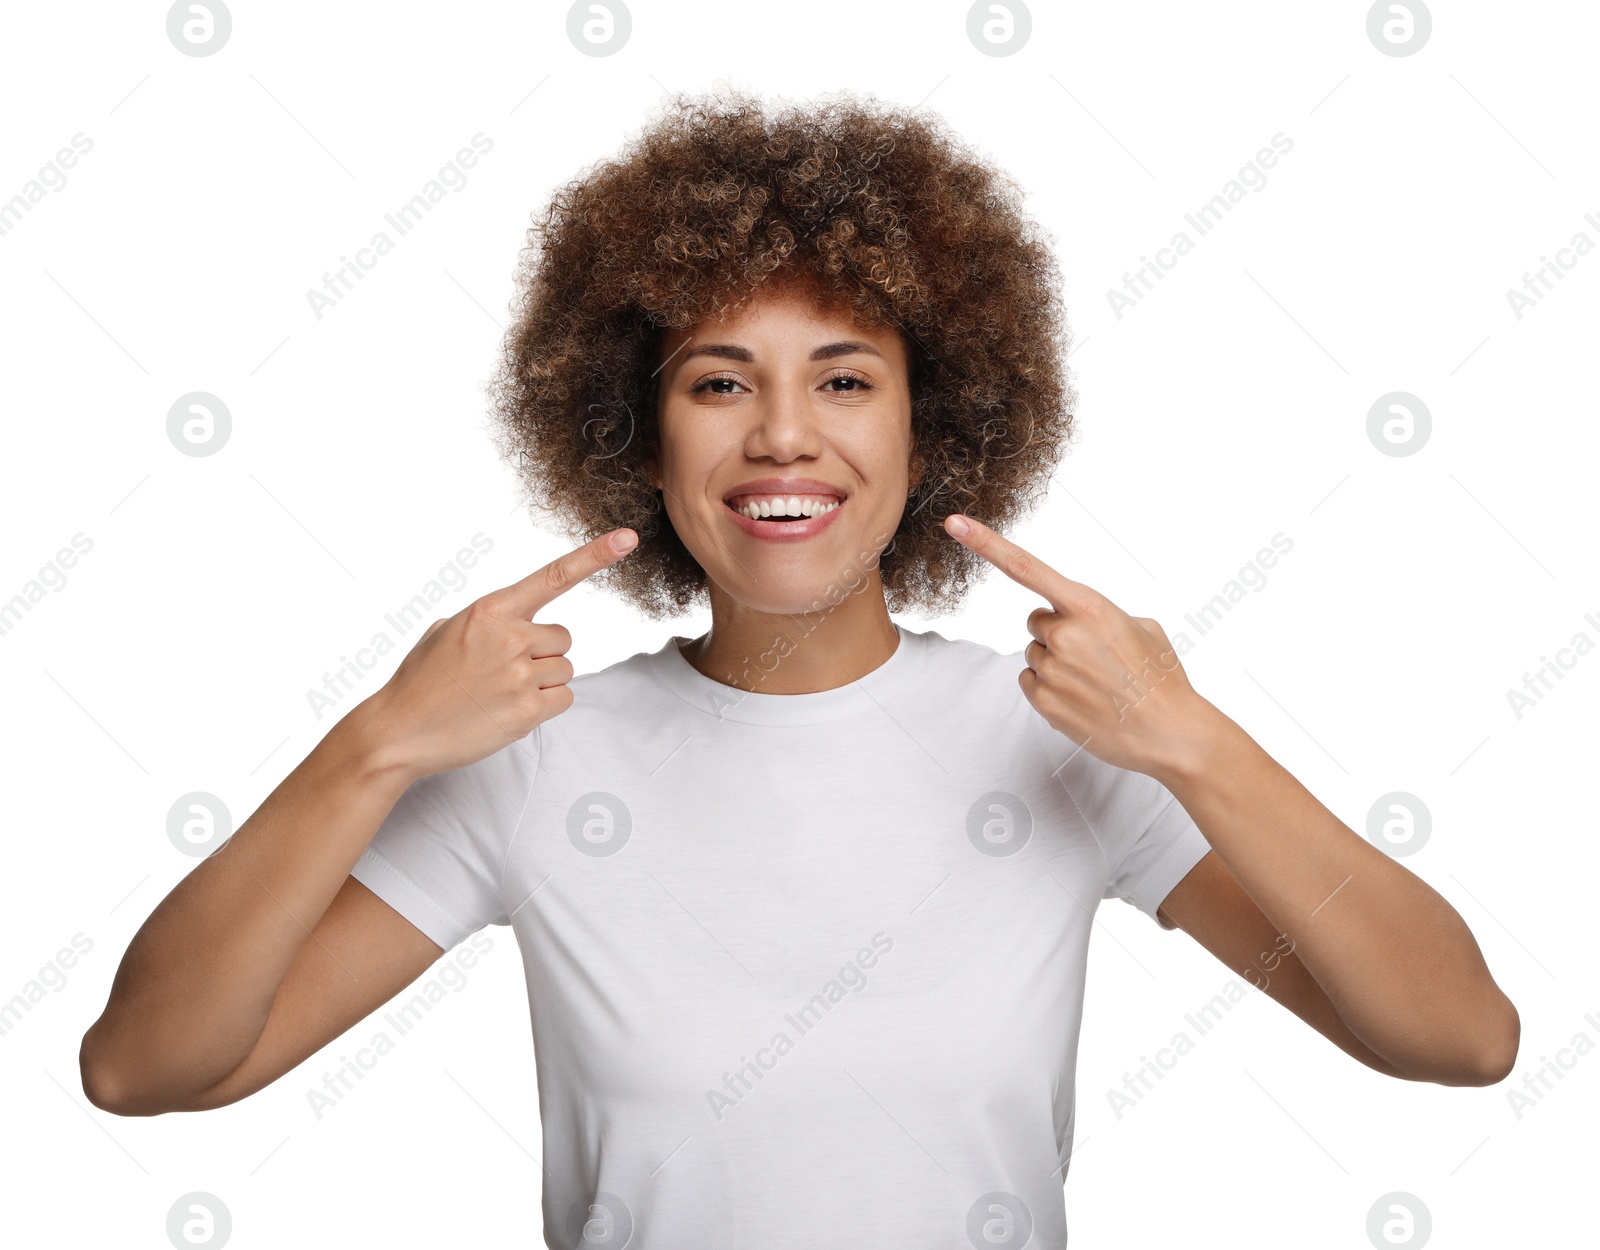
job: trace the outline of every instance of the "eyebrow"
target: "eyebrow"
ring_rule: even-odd
[[[696,355],[705,355],[745,362],[751,362],[755,359],[749,350],[741,346],[730,344],[712,344],[700,344],[683,353],[679,359],[681,363]],[[855,353],[866,353],[882,357],[882,353],[869,343],[857,341],[841,341],[819,347],[812,351],[808,357],[809,361],[821,361]]]

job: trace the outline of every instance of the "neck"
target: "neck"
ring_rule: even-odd
[[[713,622],[710,631],[680,647],[692,667],[713,680],[747,691],[771,694],[813,693],[845,686],[885,663],[896,651],[900,638],[887,610],[877,570],[873,569],[869,580],[836,604],[784,614],[762,611],[731,599],[714,583],[709,587]]]

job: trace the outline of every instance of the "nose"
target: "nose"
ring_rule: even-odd
[[[804,384],[774,386],[746,409],[753,414],[753,422],[746,439],[746,453],[751,459],[770,458],[783,463],[805,455],[815,456],[820,449],[820,435]]]

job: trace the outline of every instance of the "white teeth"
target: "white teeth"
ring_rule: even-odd
[[[813,517],[822,515],[838,507],[840,501],[792,496],[785,497],[779,496],[751,500],[740,511],[751,520],[776,516]]]

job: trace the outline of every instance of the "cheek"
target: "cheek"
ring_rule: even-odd
[[[702,493],[713,461],[707,448],[699,444],[704,440],[663,430],[658,439],[656,457],[661,480],[670,488],[680,501],[687,502],[691,496]]]
[[[908,429],[895,427],[887,414],[875,413],[873,423],[876,428],[865,430],[857,437],[840,440],[835,443],[841,457],[848,461],[875,490],[890,494],[897,488],[908,489],[915,450]]]

